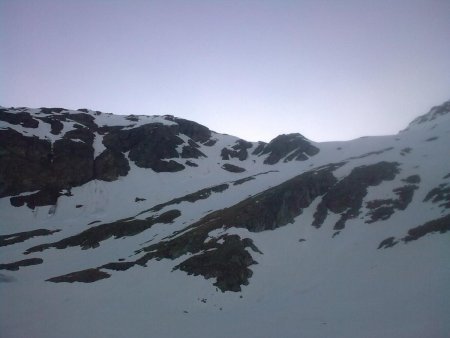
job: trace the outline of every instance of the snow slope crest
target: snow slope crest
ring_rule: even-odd
[[[427,113],[418,117],[411,122],[408,126],[407,130],[424,127],[424,126],[428,126],[432,123],[431,127],[438,123],[445,123],[446,120],[450,119],[450,101],[447,101],[442,104],[434,107]]]

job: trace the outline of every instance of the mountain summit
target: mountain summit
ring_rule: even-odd
[[[352,141],[315,143],[298,134],[280,135],[268,143],[252,142],[212,131],[201,124],[172,116],[115,115],[84,109],[75,111],[58,108],[0,108],[0,271],[2,294],[0,325],[4,337],[226,337],[233,336],[258,337],[444,337],[450,334],[449,252],[450,208],[450,100],[419,117],[397,135],[360,138]]]

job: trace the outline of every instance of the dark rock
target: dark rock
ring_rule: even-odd
[[[0,270],[3,270],[16,271],[20,269],[20,267],[30,266],[35,265],[42,264],[43,260],[40,258],[29,258],[31,259],[26,259],[11,263],[4,264],[0,264]]]
[[[366,207],[371,210],[368,214],[371,218],[365,223],[372,223],[380,220],[384,220],[389,219],[392,214],[394,214],[395,210],[405,210],[412,200],[415,190],[419,188],[415,185],[409,185],[401,187],[392,190],[398,197],[397,199],[393,199],[375,200],[367,202]],[[416,180],[415,178],[412,180]]]
[[[167,206],[179,204],[183,202],[188,202],[193,203],[199,200],[207,199],[213,192],[218,193],[222,192],[229,188],[228,183],[219,185],[203,189],[200,190],[182,197],[176,198],[164,203],[156,205],[150,209],[143,211],[137,215],[140,215],[149,211],[153,212],[157,212],[161,210]]]
[[[62,194],[57,188],[50,187],[37,192],[37,193],[21,196],[10,197],[10,201],[11,205],[16,207],[20,207],[26,204],[30,209],[35,209],[36,206],[54,205],[56,204],[57,200]]]
[[[44,183],[58,187],[61,189],[68,188],[81,185],[93,179],[94,174],[93,170],[94,162],[93,156],[94,152],[92,145],[81,142],[75,142],[71,140],[61,139],[54,142],[53,147],[53,156],[51,170],[54,175],[53,181],[51,178]]]
[[[59,229],[55,230],[41,229],[37,229],[31,231],[15,233],[6,235],[0,235],[0,247],[14,244],[23,242],[31,238],[41,236],[47,236],[60,231]]]
[[[39,109],[42,114],[52,115],[51,114],[55,113],[57,114],[67,110],[63,109],[65,108],[47,108],[43,107]]]
[[[90,130],[95,132],[98,128],[98,126],[95,122],[95,117],[87,113],[65,113],[64,115],[69,119],[73,121],[77,122],[86,127]]]
[[[211,139],[203,143],[206,146],[210,147],[216,144],[217,140],[218,139]]]
[[[227,171],[234,173],[240,173],[246,171],[246,169],[239,167],[228,163],[224,163],[221,168]]]
[[[441,116],[443,116],[449,113],[450,111],[450,101],[446,101],[442,105],[433,107],[428,113],[418,117],[410,123],[410,126],[416,124],[421,124],[427,122],[432,121]],[[408,126],[407,131],[409,128]]]
[[[369,152],[362,155],[351,157],[347,158],[345,161],[356,159],[360,159],[375,155],[378,155],[384,153],[393,149],[394,149],[393,147],[390,147],[386,148],[376,151]]]
[[[199,166],[195,163],[190,161],[186,161],[185,164],[191,167],[197,167]]]
[[[233,182],[233,185],[240,185],[251,180],[253,180],[256,178],[252,176],[244,178],[243,179],[237,180]]]
[[[105,269],[119,271],[125,271],[136,265],[134,262],[111,262],[113,263],[108,263],[100,267],[100,268]]]
[[[4,121],[14,125],[20,125],[24,127],[25,128],[37,128],[39,125],[39,121],[33,118],[30,113],[24,112],[8,112],[4,109],[0,109],[0,121]]]
[[[193,275],[202,275],[207,279],[212,278],[216,278],[214,285],[218,287],[222,292],[227,291],[232,291],[237,292],[241,291],[241,285],[248,285],[248,280],[252,275],[252,271],[247,267],[256,263],[250,254],[245,249],[254,245],[250,239],[241,239],[238,235],[223,236],[224,243],[212,250],[205,251],[192,256],[175,267],[174,269],[179,269]]]
[[[117,180],[119,176],[125,176],[129,173],[130,167],[128,161],[125,157],[124,154],[118,151],[109,149],[105,149],[100,155],[95,158],[94,163],[94,178],[105,181],[112,181]]]
[[[50,142],[36,137],[26,137],[10,129],[0,131],[1,154],[0,159],[0,197],[18,194],[29,191],[44,190],[30,197],[25,198],[25,200],[33,199],[39,201],[33,205],[43,205],[47,202],[53,205],[60,190],[83,184],[89,181],[93,175],[93,149],[91,145],[66,139],[57,140],[52,147]]]
[[[193,158],[197,159],[200,157],[206,157],[206,155],[201,152],[201,151],[194,147],[189,145],[190,146],[183,146],[181,156],[183,158]]]
[[[261,155],[264,150],[265,146],[266,148],[267,143],[260,141],[259,141],[257,146],[253,152],[251,153],[254,155]]]
[[[186,135],[196,142],[204,143],[210,141],[211,131],[206,127],[195,122],[179,118],[171,119],[179,125],[179,132]]]
[[[243,201],[231,207],[211,213],[196,224],[214,222],[219,228],[223,225],[229,227],[243,227],[251,231],[256,232],[273,229],[293,222],[295,218],[301,214],[303,209],[308,207],[315,198],[326,193],[337,181],[332,172],[337,167],[330,164],[330,167],[315,171],[306,172],[287,181],[275,187],[269,189],[257,195],[250,197]]]
[[[111,275],[98,269],[87,269],[55,277],[45,280],[54,283],[59,283],[63,282],[70,283],[76,282],[91,283],[102,279],[109,278]]]
[[[139,202],[144,201],[147,199],[143,198],[136,197],[135,200],[135,202]]]
[[[79,140],[87,144],[92,146],[95,136],[93,132],[89,129],[84,127],[79,127],[69,131],[65,134],[63,138],[65,139],[72,140]]]
[[[411,175],[401,181],[403,181],[407,183],[413,184],[417,184],[421,182],[421,179],[419,175]]]
[[[408,147],[404,148],[403,148],[400,153],[402,156],[406,156],[405,155],[410,153],[412,150],[412,148]]]
[[[394,246],[399,242],[395,240],[395,237],[390,237],[388,238],[387,238],[380,243],[377,249],[385,248],[389,248]]]
[[[295,159],[301,161],[306,160],[310,156],[316,155],[319,151],[319,149],[311,144],[308,140],[298,133],[283,135],[278,136],[269,143],[265,145],[261,148],[262,143],[256,148],[253,154],[261,156],[263,155],[270,154],[264,161],[265,164],[270,164],[272,165],[277,163],[292,152],[295,152],[286,160],[290,161]]]
[[[51,182],[51,177],[50,172],[52,156],[51,143],[46,140],[42,140],[36,137],[27,137],[11,129],[0,130],[0,197],[15,195],[29,191],[35,191],[43,188]]]
[[[370,165],[357,167],[353,169],[349,175],[340,181],[327,192],[318,206],[314,216],[313,226],[320,227],[326,219],[328,211],[341,215],[341,217],[335,225],[333,229],[338,230],[344,229],[346,221],[359,215],[363,200],[367,193],[368,186],[375,186],[386,180],[393,180],[398,172],[398,163],[392,162],[380,162]]]
[[[108,149],[114,150],[120,152],[125,152],[129,151],[129,158],[138,166],[142,168],[150,168],[157,172],[173,172],[183,170],[184,166],[174,161],[162,161],[165,159],[178,158],[177,146],[183,144],[183,140],[175,135],[178,133],[177,126],[168,126],[157,123],[151,123],[136,128],[123,130],[117,130],[104,136],[103,143]]]
[[[208,278],[213,277],[217,278],[216,285],[223,291],[239,291],[241,285],[247,284],[252,272],[247,267],[255,262],[244,248],[249,247],[254,251],[260,252],[249,239],[240,240],[232,237],[229,242],[224,238],[207,240],[210,231],[224,227],[244,227],[251,231],[260,231],[272,229],[293,222],[295,217],[301,214],[303,209],[308,207],[315,198],[323,194],[338,181],[331,172],[343,164],[334,164],[320,169],[302,174],[276,187],[270,189],[260,194],[249,198],[229,208],[213,212],[181,231],[172,235],[168,240],[151,245],[140,250],[135,253],[145,252],[144,256],[135,261],[136,264],[144,266],[150,259],[175,259],[190,252],[194,255],[176,267],[189,273],[200,274]],[[218,242],[219,239],[226,240],[221,246]]]
[[[405,243],[416,240],[428,234],[438,232],[442,234],[450,230],[450,214],[445,216],[438,219],[427,222],[420,226],[413,228],[408,231],[408,235],[402,239]]]
[[[181,171],[186,168],[185,167],[185,166],[175,161],[171,160],[169,161],[159,161],[154,164],[152,168],[155,172],[176,172]]]
[[[170,210],[154,218],[150,217],[144,220],[130,218],[132,219],[125,219],[110,223],[98,225],[90,228],[76,235],[65,238],[57,242],[38,245],[29,249],[24,253],[26,254],[43,251],[50,248],[64,249],[68,247],[80,246],[83,249],[95,248],[99,246],[101,242],[111,237],[118,238],[133,236],[142,232],[150,228],[155,224],[160,223],[172,223],[174,219],[180,216],[181,212],[177,210]]]
[[[67,119],[63,116],[57,115],[53,116],[38,117],[36,118],[48,124],[50,124],[51,129],[50,133],[54,135],[59,135],[63,129],[64,127],[63,123],[60,121],[64,121]]]
[[[134,115],[130,115],[126,117],[125,118],[125,119],[130,121],[137,122],[139,121],[139,117]]]
[[[231,149],[227,148],[223,148],[221,152],[221,156],[223,160],[228,160],[231,158],[237,158],[241,161],[245,161],[248,157],[248,153],[247,149],[249,149],[253,146],[251,142],[248,142],[244,140],[241,139],[236,141],[235,145],[232,146]]]
[[[97,127],[97,132],[101,135],[103,135],[111,133],[115,133],[125,128],[125,126],[107,126],[105,125],[98,128]]]
[[[448,209],[450,208],[450,185],[446,183],[443,183],[429,191],[426,196],[423,202],[427,202],[431,200],[431,202],[435,204],[440,203],[439,206]]]
[[[279,172],[276,170],[272,170],[264,172],[263,172],[247,177],[231,182],[234,185],[238,185],[242,184],[251,180],[253,180],[258,176],[263,175],[274,172]]]

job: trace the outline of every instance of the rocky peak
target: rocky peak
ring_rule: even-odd
[[[418,117],[412,121],[404,131],[406,131],[415,128],[421,127],[431,122],[436,123],[443,118],[449,119],[450,115],[450,100],[440,105],[432,107],[429,112],[425,114]]]
[[[302,135],[298,133],[294,133],[290,134],[286,134],[280,135],[275,138],[268,144],[261,143],[252,154],[260,156],[270,154],[264,161],[265,164],[270,164],[272,165],[277,163],[284,158],[284,162],[293,161],[291,160],[302,161],[307,160],[309,156],[313,156],[319,153],[319,148],[315,147],[311,142]]]

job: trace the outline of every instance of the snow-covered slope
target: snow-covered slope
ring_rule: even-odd
[[[405,130],[393,136],[365,137],[345,142],[313,143],[299,134],[281,135],[267,144],[248,142],[232,136],[215,133],[197,123],[169,116],[118,116],[87,110],[71,111],[59,108],[0,108],[0,291],[0,337],[233,337],[446,337],[450,335],[450,258],[450,105],[449,101],[413,121]]]

